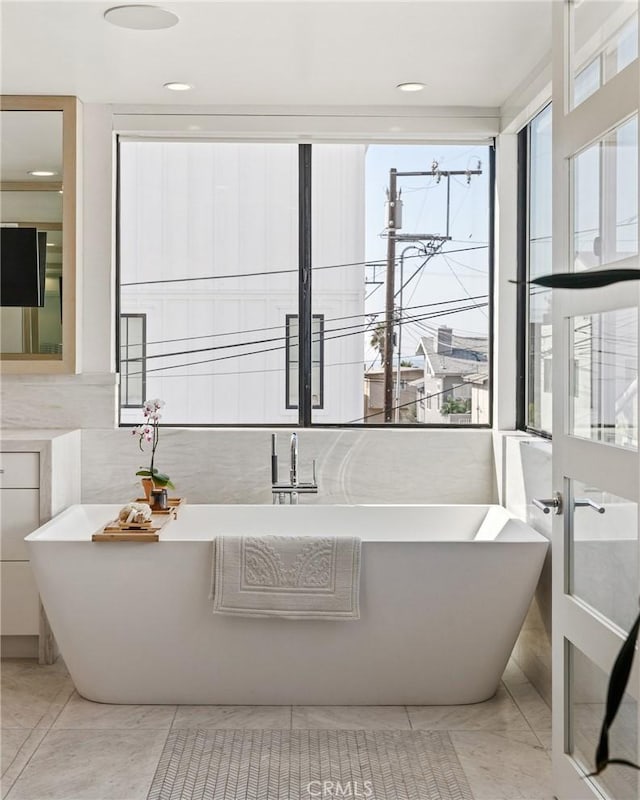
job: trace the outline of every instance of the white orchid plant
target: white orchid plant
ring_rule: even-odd
[[[158,398],[144,401],[143,408],[144,422],[132,430],[132,435],[138,437],[140,450],[144,452],[143,443],[151,444],[151,458],[149,468],[140,468],[135,475],[152,479],[154,484],[161,488],[175,488],[168,475],[160,472],[154,465],[155,455],[159,440],[159,422],[161,418],[161,410],[166,403],[162,400]]]

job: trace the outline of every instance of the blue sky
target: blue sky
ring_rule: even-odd
[[[468,185],[465,176],[451,177],[450,241],[442,248],[445,255],[433,257],[404,290],[403,307],[456,299],[488,294],[489,166],[489,146],[472,144],[444,145],[369,145],[366,159],[366,257],[368,261],[386,258],[387,239],[379,235],[384,231],[386,191],[389,181],[389,170],[393,167],[400,171],[430,171],[435,159],[442,170],[476,170],[479,160],[484,174],[472,177]],[[447,184],[444,178],[438,183],[433,177],[407,177],[398,179],[398,186],[402,189],[403,211],[402,233],[425,233],[444,234],[446,229]],[[457,332],[488,336],[488,309],[475,309],[423,322],[431,329],[447,324]],[[406,324],[403,329],[402,356],[409,357],[413,354],[418,337],[430,333],[415,324]],[[369,286],[366,312],[376,312],[384,309],[386,287]],[[423,260],[413,257],[416,251],[408,251],[405,259],[404,274],[405,282]],[[396,249],[398,257],[407,244],[401,242]],[[384,269],[377,270],[377,279],[384,280]],[[396,269],[396,288],[400,287],[400,274]],[[423,313],[423,309],[418,309],[407,314]],[[368,277],[373,277],[373,270],[367,269]],[[476,247],[465,252],[451,252]],[[467,301],[467,305],[482,301]]]

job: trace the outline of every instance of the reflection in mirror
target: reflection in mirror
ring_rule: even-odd
[[[16,111],[3,109],[0,118],[2,133],[0,141],[0,262],[1,271],[0,294],[0,333],[3,358],[16,358],[58,360],[62,358],[62,231],[63,209],[63,111]]]

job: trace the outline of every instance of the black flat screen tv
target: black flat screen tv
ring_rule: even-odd
[[[34,228],[2,227],[0,231],[0,306],[37,307],[44,307],[46,261],[46,232],[39,232]]]

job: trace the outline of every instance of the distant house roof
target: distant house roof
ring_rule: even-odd
[[[416,354],[424,355],[429,364],[434,375],[464,375],[472,373],[478,373],[478,363],[487,362],[487,337],[464,337],[453,335],[451,339],[451,353],[445,355],[437,352],[437,340],[432,337],[422,337],[418,346]]]
[[[411,381],[416,378],[423,378],[423,367],[409,367],[401,366],[401,379],[404,380]],[[384,368],[375,368],[366,371],[364,375],[365,380],[374,381],[384,381]],[[397,368],[394,366],[393,373],[394,382],[397,376]]]
[[[488,372],[478,372],[476,373],[465,374],[463,380],[466,382],[477,384],[483,384],[488,382]]]

